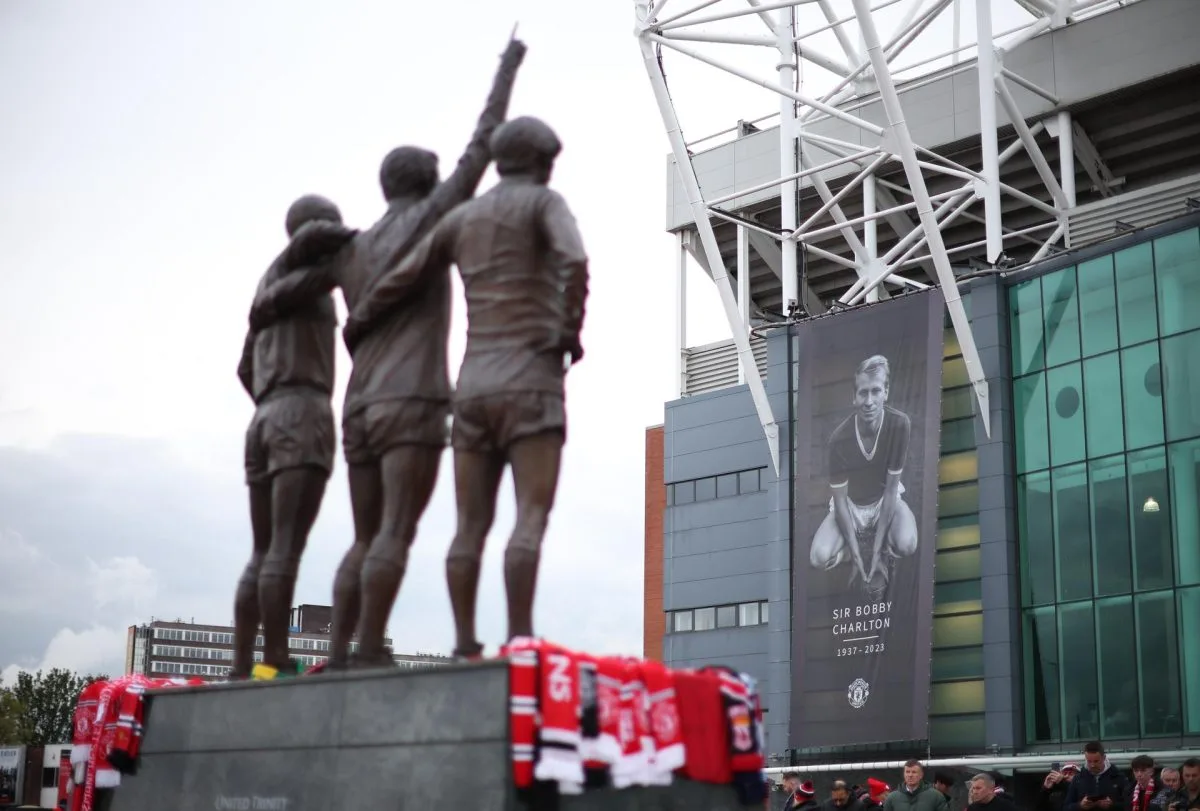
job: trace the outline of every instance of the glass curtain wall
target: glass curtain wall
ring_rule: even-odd
[[[947,328],[944,343],[942,413],[938,506],[939,516],[936,563],[930,708],[930,748],[934,754],[953,754],[980,750],[985,745],[982,619],[978,473],[973,396],[955,333]]]
[[[1018,525],[1021,553],[1026,739],[1033,743],[1200,734],[1200,598],[1200,229],[1190,228],[1019,283],[1009,290],[1016,454]]]

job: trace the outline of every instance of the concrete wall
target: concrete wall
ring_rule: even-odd
[[[643,658],[658,661],[663,659],[664,612],[663,604],[665,491],[663,476],[663,425],[646,429],[644,470],[645,482],[645,513],[643,637]]]
[[[777,479],[748,388],[743,385],[666,404],[663,468],[666,484],[762,467],[762,492],[665,508],[662,611],[762,600],[769,601],[769,621],[767,625],[664,635],[663,660],[678,667],[717,663],[735,667],[760,679],[767,719],[769,752],[786,750],[790,684],[790,493],[787,452],[783,452],[782,477]],[[781,449],[789,448],[786,334],[780,333],[768,339],[767,389],[779,425]]]
[[[767,492],[761,492],[667,507],[664,525],[663,611],[766,599]],[[770,455],[746,385],[667,403],[664,430],[664,471],[667,484],[771,465]],[[764,679],[767,665],[767,625],[665,635],[663,645],[664,661],[681,667],[720,663]]]

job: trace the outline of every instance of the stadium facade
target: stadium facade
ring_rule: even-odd
[[[951,2],[916,3],[890,41],[879,34],[879,12],[856,0],[857,21],[829,17],[825,32],[860,24],[859,38],[838,36],[845,62],[803,50],[810,3],[760,13],[785,53],[849,77],[822,101],[784,92],[778,125],[743,121],[719,143],[684,143],[659,56],[676,53],[736,72],[700,51],[703,42],[752,43],[749,35],[713,33],[722,15],[708,8],[705,34],[690,35],[688,10],[639,5],[639,39],[673,149],[667,185],[667,229],[678,241],[678,398],[665,404],[664,423],[646,431],[645,655],[679,666],[730,664],[761,679],[773,765],[798,764],[812,771],[865,762],[893,764],[915,753],[946,761],[984,756],[999,766],[1041,768],[1077,755],[1084,741],[1101,738],[1113,752],[1174,754],[1200,744],[1200,418],[1200,51],[1200,2],[1145,0],[1127,3],[1027,0],[1028,24],[999,36],[977,19],[977,42],[996,42],[968,60],[965,48],[932,73],[906,78],[891,63],[906,35],[950,8]],[[911,531],[880,534],[890,574],[877,581],[870,561],[880,514],[878,496],[855,502],[855,473],[841,470],[836,430],[860,431],[872,373],[861,366],[875,354],[891,358],[888,420],[904,422],[907,456],[878,474],[914,518]],[[703,346],[687,346],[685,280],[689,262],[701,267],[720,292],[734,339]],[[826,554],[845,535],[836,504],[850,503],[870,578],[847,555]],[[793,89],[796,61],[780,61],[778,82]],[[867,462],[889,435],[880,427],[874,448],[855,435]],[[849,475],[849,502],[835,495]]]

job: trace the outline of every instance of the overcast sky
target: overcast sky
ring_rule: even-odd
[[[250,547],[242,458],[243,435],[253,410],[235,375],[250,300],[259,277],[284,243],[284,210],[300,193],[317,192],[335,199],[349,223],[366,227],[384,211],[376,173],[383,154],[404,142],[433,148],[450,168],[470,134],[514,21],[529,48],[509,113],[543,116],[566,143],[553,181],[576,213],[591,259],[592,284],[584,339],[588,355],[568,378],[569,441],[540,577],[535,621],[541,635],[596,652],[641,652],[644,428],[662,422],[663,402],[674,395],[672,241],[664,232],[667,140],[635,43],[633,3],[469,0],[451,3],[190,0],[40,1],[0,3],[0,303],[0,670],[60,666],[85,671],[122,672],[126,627],[155,618],[231,623],[234,586]],[[454,527],[448,454],[390,624],[397,651],[449,651],[453,632],[441,563]],[[668,75],[690,139],[778,109],[777,96],[668,56]],[[333,573],[352,535],[344,463],[339,459],[302,568],[295,602],[329,603]],[[487,555],[480,600],[482,636],[492,651],[504,633],[501,554],[513,516],[507,484]],[[715,294],[696,271],[691,286],[690,344],[728,337]],[[462,352],[462,306],[457,302],[451,369]],[[803,79],[817,92],[830,78],[809,65]],[[770,77],[777,57],[763,48],[754,66]],[[944,48],[951,23],[945,18],[930,30]],[[339,355],[339,406],[350,361]],[[998,7],[996,24],[1029,18]]]

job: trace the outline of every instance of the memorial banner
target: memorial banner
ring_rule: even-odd
[[[795,475],[792,648],[791,746],[801,748],[926,739],[927,734],[940,431],[944,298],[934,289],[804,322],[796,326]]]

